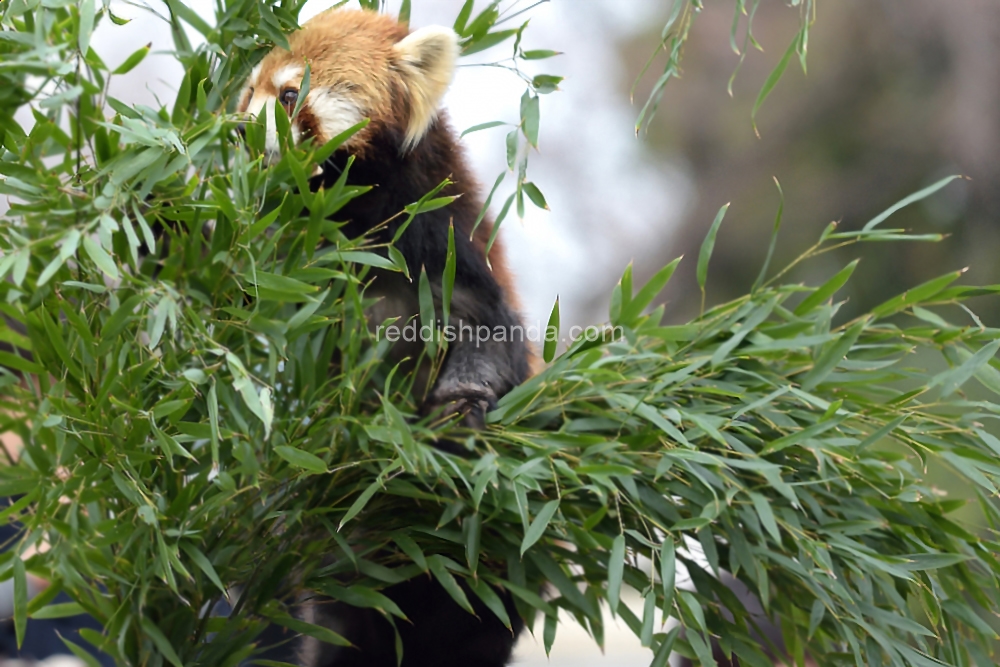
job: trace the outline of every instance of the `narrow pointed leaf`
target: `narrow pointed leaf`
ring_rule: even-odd
[[[700,250],[696,271],[697,282],[703,294],[705,290],[709,262],[714,249],[717,234],[728,209],[731,204],[727,203],[720,208],[704,240]]]
[[[619,603],[625,563],[625,551],[626,543],[624,534],[619,534],[614,539],[611,550],[609,554],[608,567],[608,585],[607,596],[609,608],[613,616],[617,611]]]
[[[559,500],[553,500],[546,503],[533,520],[525,533],[520,549],[522,557],[527,550],[541,538],[559,507]]]

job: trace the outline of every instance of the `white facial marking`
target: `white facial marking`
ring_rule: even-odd
[[[276,71],[271,78],[276,90],[281,91],[287,87],[298,89],[303,77],[304,69],[301,65],[285,65]]]
[[[265,105],[268,100],[272,101],[275,100],[274,96],[267,95],[259,91],[255,91],[248,103],[246,113],[256,118]]]
[[[276,129],[275,116],[275,104],[279,102],[278,97],[254,90],[245,112],[254,118],[259,118],[263,110],[266,121],[265,148],[265,160],[269,164],[277,161],[280,156],[280,147]],[[298,88],[304,72],[303,66],[295,65],[286,65],[275,72],[272,77],[272,83],[279,92],[288,87]],[[249,80],[249,85],[252,90],[258,82],[261,66],[257,65],[252,71]],[[301,135],[301,131],[293,125],[292,130],[292,140],[297,143]]]
[[[365,117],[360,108],[343,93],[327,88],[316,88],[309,92],[303,104],[314,116],[324,137],[329,139],[357,124]],[[254,118],[259,118],[263,112],[266,122],[265,146],[267,163],[276,162],[280,156],[280,147],[275,125],[275,104],[280,103],[279,98],[282,91],[287,88],[298,88],[304,72],[303,67],[296,65],[286,65],[275,72],[272,77],[272,82],[278,92],[278,97],[256,90],[252,94],[245,113]],[[293,122],[291,126],[292,141],[297,144],[303,137],[298,122]],[[258,81],[259,66],[252,72],[248,85],[252,90]]]
[[[255,92],[248,103],[247,113],[257,119],[263,109],[266,120],[266,132],[265,139],[266,159],[268,163],[275,162],[280,155],[280,149],[275,124],[275,109],[276,97],[259,92]]]
[[[320,126],[322,132],[326,139],[330,139],[361,121],[364,117],[360,109],[347,96],[327,88],[319,88],[310,90],[305,102]]]

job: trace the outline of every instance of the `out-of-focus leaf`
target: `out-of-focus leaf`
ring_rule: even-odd
[[[531,95],[526,91],[522,97],[520,113],[523,133],[531,145],[537,148],[538,144],[538,140],[540,116],[539,97]]]
[[[992,360],[1000,348],[1000,340],[996,340],[984,346],[960,365],[939,374],[932,378],[928,386],[932,387],[940,385],[943,396],[948,396],[957,390]]]
[[[15,634],[18,649],[23,645],[26,631],[28,599],[26,570],[24,563],[19,554],[15,554],[13,560],[13,603]]]
[[[128,56],[113,72],[113,74],[119,75],[128,73],[144,60],[151,48],[152,44],[150,43],[141,47]]]
[[[79,20],[78,47],[81,54],[87,54],[94,27],[96,11],[96,0],[81,0],[79,4]]]
[[[460,135],[460,138],[469,134],[496,127],[507,125],[507,123],[500,121],[491,121],[472,126],[462,131]]]
[[[953,175],[942,179],[931,185],[917,192],[910,195],[892,206],[865,224],[862,230],[869,231],[899,210],[924,199],[930,196],[956,179],[961,178],[961,175]]]
[[[704,305],[704,296],[709,262],[714,248],[715,242],[719,229],[728,209],[730,204],[728,203],[720,208],[702,244],[699,255],[696,271],[697,282],[702,292],[702,301]]]
[[[83,246],[88,255],[102,271],[106,275],[113,280],[117,280],[119,277],[117,266],[112,258],[102,247],[92,240],[88,235],[83,238]]]
[[[262,610],[271,621],[281,626],[314,638],[322,642],[336,646],[351,646],[350,642],[342,636],[326,627],[306,622],[292,617],[287,614],[275,611],[271,609]]]
[[[555,56],[562,55],[562,52],[544,49],[538,49],[536,50],[529,50],[521,52],[521,57],[527,60],[534,60],[550,58]]]
[[[321,459],[313,454],[297,448],[286,446],[277,446],[274,449],[277,454],[294,466],[314,474],[321,474],[327,472],[327,468],[325,462]]]
[[[756,123],[756,117],[759,110],[776,85],[783,75],[792,56],[795,52],[799,44],[799,39],[797,35],[785,52],[775,67],[769,75],[758,94],[753,106],[751,114],[751,118],[754,131],[759,137],[759,133]]]
[[[150,619],[142,619],[141,623],[143,632],[151,639],[153,643],[167,661],[176,667],[183,667],[183,664],[170,642],[158,627]]]

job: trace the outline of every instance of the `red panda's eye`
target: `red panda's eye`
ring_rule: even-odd
[[[298,95],[298,91],[294,89],[285,89],[281,94],[281,102],[285,105],[291,107],[296,103]]]

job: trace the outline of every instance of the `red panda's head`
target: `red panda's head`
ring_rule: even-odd
[[[347,143],[347,149],[361,153],[374,134],[389,129],[399,138],[400,153],[412,149],[422,138],[436,117],[438,106],[452,78],[459,51],[457,35],[449,28],[430,26],[410,33],[406,27],[388,16],[361,10],[332,9],[315,16],[288,38],[290,49],[275,48],[251,71],[237,109],[254,117],[264,113],[267,120],[266,150],[273,159],[279,151],[273,115],[276,103],[282,104],[290,116],[296,105],[306,64],[310,66],[310,87],[291,129],[295,142],[312,137],[319,145],[366,118],[371,118],[370,124]]]

